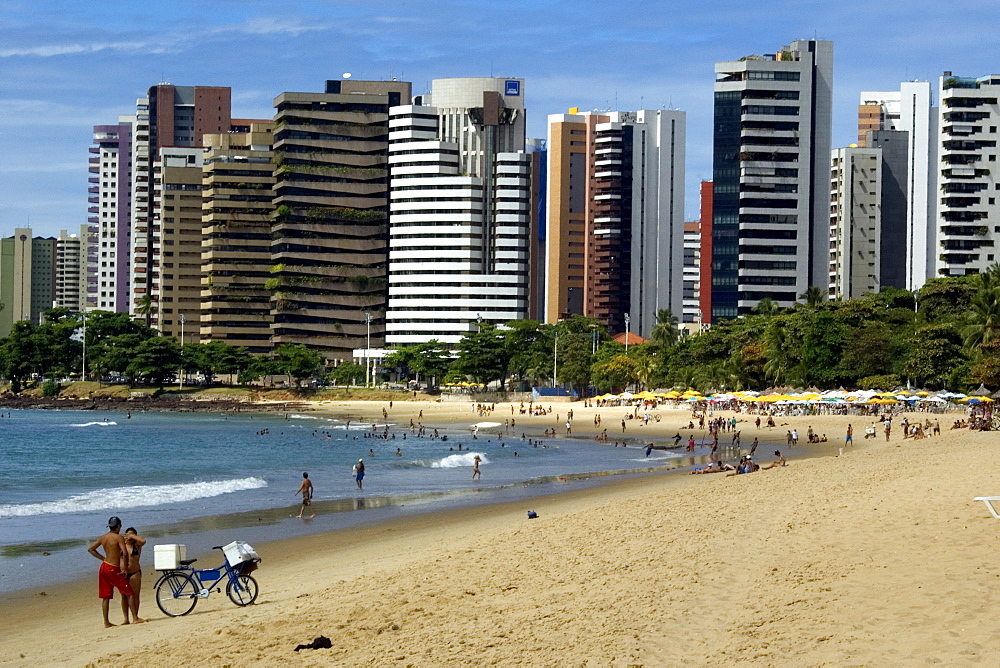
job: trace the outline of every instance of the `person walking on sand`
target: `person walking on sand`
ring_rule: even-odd
[[[363,489],[363,481],[365,473],[365,467],[363,459],[359,459],[357,464],[355,464],[352,470],[356,481],[357,486],[359,490]]]
[[[477,454],[474,458],[474,463],[472,475],[472,479],[481,478],[481,472],[479,466],[481,461],[481,457]]]
[[[846,436],[845,445],[849,444],[853,444],[853,429],[852,424],[848,424]]]
[[[117,517],[111,517],[108,522],[108,531],[97,539],[87,550],[91,555],[102,561],[99,571],[98,583],[99,597],[102,601],[102,607],[105,629],[116,626],[109,621],[109,609],[114,590],[117,589],[122,597],[122,604],[124,619],[123,624],[129,624],[128,613],[128,599],[133,593],[126,577],[127,561],[125,539],[120,533],[122,521]],[[98,548],[103,548],[104,554],[99,553]]]
[[[296,495],[301,494],[302,498],[302,504],[299,515],[296,517],[301,519],[304,511],[307,507],[311,507],[314,489],[312,481],[309,478],[307,472],[303,472],[303,478],[299,487],[295,494]],[[312,512],[311,517],[315,517],[315,513],[313,509]]]
[[[133,593],[129,599],[129,606],[131,610],[133,623],[140,623],[147,621],[138,616],[142,579],[142,574],[140,561],[142,548],[147,540],[139,536],[135,527],[128,527],[124,534],[127,562],[126,577]]]

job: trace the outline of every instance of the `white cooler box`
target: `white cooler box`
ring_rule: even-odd
[[[236,566],[244,562],[259,559],[257,552],[248,544],[242,541],[235,541],[224,546],[223,551],[230,566]]]
[[[155,570],[172,570],[181,567],[180,561],[186,559],[186,546],[177,544],[154,545],[154,566]]]

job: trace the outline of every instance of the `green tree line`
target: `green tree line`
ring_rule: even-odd
[[[287,344],[278,347],[272,356],[251,356],[244,347],[234,347],[220,341],[180,345],[174,338],[162,336],[158,331],[124,313],[93,311],[86,314],[86,325],[84,329],[84,316],[64,308],[53,308],[44,313],[43,324],[37,325],[22,321],[14,324],[11,333],[0,341],[0,375],[11,383],[12,391],[17,392],[29,382],[37,378],[81,377],[85,361],[88,378],[120,378],[129,384],[144,383],[161,386],[182,372],[200,374],[209,385],[220,375],[233,375],[240,383],[252,382],[266,376],[287,375],[299,382],[322,373],[324,364],[322,355],[301,345]]]
[[[407,376],[449,382],[552,384],[553,373],[558,384],[607,391],[629,387],[676,387],[723,391],[783,386],[820,388],[888,389],[906,384],[933,389],[967,390],[980,384],[1000,388],[1000,265],[993,265],[987,272],[973,276],[930,279],[918,292],[890,288],[852,300],[827,300],[819,288],[810,288],[793,307],[780,309],[772,300],[762,300],[752,313],[718,323],[702,334],[681,337],[674,314],[661,310],[648,342],[623,349],[597,320],[575,315],[552,326],[529,320],[512,321],[501,328],[486,324],[461,340],[450,355],[439,341],[398,349],[385,360],[386,366]]]

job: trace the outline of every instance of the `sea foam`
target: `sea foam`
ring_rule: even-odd
[[[430,468],[447,468],[470,467],[474,466],[474,460],[477,454],[480,458],[481,463],[486,464],[489,462],[485,455],[481,453],[472,452],[450,455],[440,460],[431,463]]]
[[[104,422],[100,421],[93,421],[91,422],[75,424],[70,424],[69,427],[78,427],[101,426],[117,426],[118,423],[114,421],[108,421]]]
[[[0,504],[0,517],[22,517],[51,514],[58,514],[161,505],[217,496],[238,491],[267,487],[266,481],[260,478],[248,478],[153,486],[135,486],[101,489],[53,501],[30,504]]]

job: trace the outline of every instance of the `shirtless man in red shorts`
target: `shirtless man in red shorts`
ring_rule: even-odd
[[[117,588],[122,598],[122,604],[124,619],[124,624],[129,624],[128,610],[129,598],[133,593],[126,576],[128,562],[125,539],[120,533],[121,521],[118,517],[110,517],[108,524],[109,531],[97,539],[88,550],[91,555],[102,561],[99,572],[99,596],[102,600],[102,606],[105,628],[116,626],[109,621],[109,607],[113,594],[113,590]],[[104,549],[104,555],[97,551],[100,546]]]

